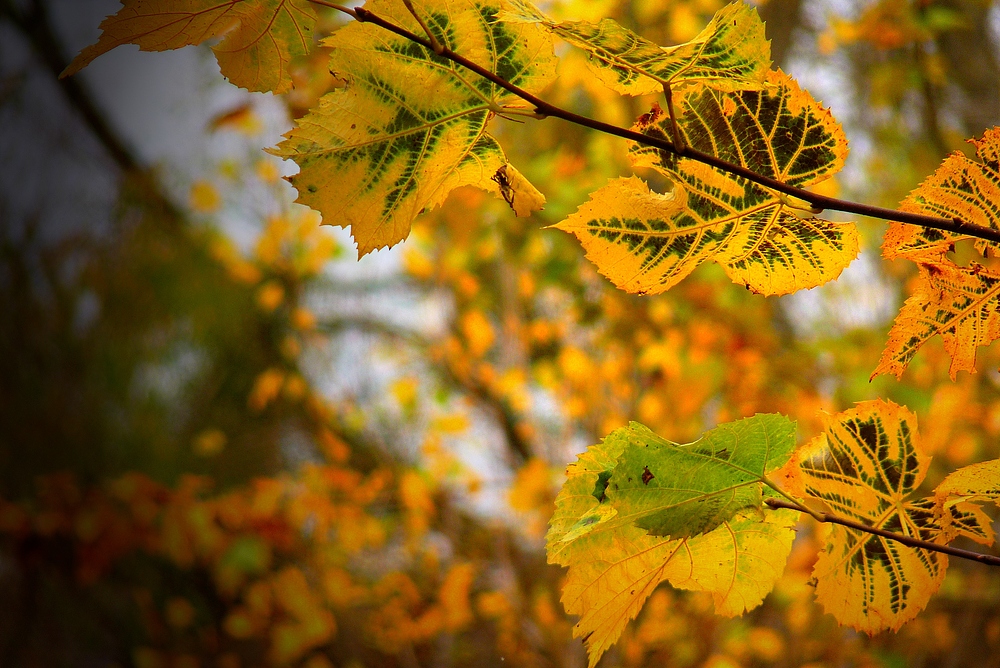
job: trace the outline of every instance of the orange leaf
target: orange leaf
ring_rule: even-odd
[[[85,48],[63,72],[61,77],[74,74],[105,53],[123,44],[136,44],[144,51],[166,51],[223,37],[213,48],[223,75],[233,83],[252,91],[283,93],[292,86],[289,64],[293,57],[305,55],[312,48],[312,33],[316,20],[316,14],[309,0],[124,0],[124,7],[116,14],[105,19],[101,25],[103,32],[97,43]]]

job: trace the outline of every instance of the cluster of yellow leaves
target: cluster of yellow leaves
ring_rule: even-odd
[[[348,80],[348,86],[322,97],[319,107],[304,117],[273,153],[296,161],[302,170],[292,180],[299,193],[299,201],[321,211],[327,224],[350,226],[361,256],[407,238],[412,220],[422,211],[439,205],[452,190],[468,183],[501,194],[523,215],[540,206],[541,195],[510,167],[498,142],[485,130],[493,115],[519,99],[495,84],[418,46],[415,51],[411,41],[374,25],[355,23],[336,32],[323,43],[333,49],[330,67]],[[439,2],[423,2],[419,10],[427,16],[439,42],[492,71],[502,71],[507,80],[529,91],[538,92],[554,77],[555,62],[549,37],[536,28],[495,22],[499,1]],[[410,30],[423,31],[405,5],[397,0],[374,0],[365,8]]]
[[[34,508],[0,499],[0,531],[13,540],[69,540],[73,552],[71,556],[79,581],[90,584],[105,576],[117,563],[137,552],[163,557],[181,569],[203,569],[229,608],[223,626],[230,639],[243,640],[253,637],[268,639],[270,664],[283,666],[329,640],[337,630],[332,610],[338,601],[322,594],[322,583],[312,582],[299,566],[271,570],[282,560],[303,550],[304,528],[311,527],[312,540],[330,546],[347,555],[382,545],[386,533],[381,521],[367,514],[366,508],[384,493],[390,478],[381,470],[364,479],[351,470],[333,466],[305,468],[300,476],[255,480],[241,490],[210,496],[208,479],[187,476],[174,488],[165,487],[136,472],[84,492],[70,475],[57,475],[41,480]],[[150,611],[182,634],[200,614],[186,599],[167,599],[162,610]],[[329,593],[342,596],[335,586]]]

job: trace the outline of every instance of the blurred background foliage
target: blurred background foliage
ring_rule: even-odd
[[[59,2],[4,0],[1,18],[0,118],[4,175],[0,210],[0,667],[113,666],[141,668],[583,666],[585,653],[558,601],[563,570],[545,564],[543,536],[565,465],[597,438],[635,418],[674,441],[689,441],[716,424],[761,412],[782,412],[797,420],[803,441],[820,431],[819,416],[880,395],[917,411],[923,441],[935,458],[927,490],[955,467],[1000,456],[1000,358],[995,347],[980,355],[980,372],[951,382],[940,342],[925,346],[900,382],[883,376],[869,383],[889,322],[906,294],[912,268],[883,262],[876,250],[885,224],[864,220],[865,250],[839,282],[780,300],[750,295],[708,264],[667,294],[653,298],[624,295],[595,273],[572,237],[549,229],[610,177],[628,173],[623,142],[556,121],[496,124],[510,158],[549,197],[545,212],[517,220],[501,201],[467,188],[418,220],[407,243],[356,263],[349,238],[291,202],[281,163],[264,154],[267,101],[251,95],[235,97],[204,129],[207,144],[222,136],[236,152],[212,153],[168,174],[138,156],[88,91],[86,78],[54,82],[68,54],[55,20]],[[834,189],[842,196],[892,206],[966,139],[1000,122],[1000,8],[982,0],[770,0],[759,4],[777,62],[825,100],[844,124],[855,152]],[[818,545],[816,525],[804,520],[786,574],[764,605],[741,619],[718,618],[706,596],[660,588],[601,666],[1000,666],[1000,574],[975,564],[955,563],[928,610],[898,633],[869,638],[841,628],[814,603],[808,578]],[[557,18],[615,19],[664,45],[692,38],[721,4],[718,0],[563,0],[547,7]],[[623,99],[597,86],[578,54],[561,47],[560,77],[545,98],[579,112],[627,127],[653,100]],[[285,126],[337,84],[320,49],[295,66],[296,89],[273,104]],[[321,34],[343,24],[324,14]]]

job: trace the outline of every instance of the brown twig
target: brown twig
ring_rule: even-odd
[[[833,210],[940,230],[1000,243],[1000,230],[967,223],[959,218],[945,218],[879,207],[821,195],[788,184],[686,146],[682,156],[714,167],[731,174],[742,177],[772,190],[797,198],[810,204],[812,212],[818,213],[824,210]],[[681,151],[670,141],[616,126],[579,115],[551,104],[509,82],[490,71],[447,48],[443,48],[439,56],[472,71],[534,106],[536,115],[540,117],[552,116],[598,131],[630,140],[643,145],[680,155]],[[323,0],[308,0],[315,4],[344,11],[359,21],[372,23],[434,51],[430,41],[361,7],[352,10]]]
[[[672,97],[672,90],[669,83],[663,83],[663,89],[671,125],[673,142],[677,155],[681,156],[685,155],[685,146],[683,141],[675,114]]]
[[[861,523],[829,513],[820,512],[809,509],[797,503],[775,498],[768,498],[763,502],[770,507],[776,509],[781,508],[794,510],[811,515],[820,522],[837,524],[860,531],[879,536],[911,547],[929,550],[993,566],[1000,566],[1000,557],[970,551],[918,539]]]
[[[444,47],[436,38],[430,30],[428,26],[420,16],[413,5],[411,0],[403,0],[403,4],[418,23],[424,31],[430,43],[431,47],[436,54],[440,55],[444,52]]]

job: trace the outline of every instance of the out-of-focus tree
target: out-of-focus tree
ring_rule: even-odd
[[[926,345],[903,380],[867,379],[884,341],[884,323],[851,324],[860,289],[849,280],[820,290],[818,317],[798,301],[766,299],[732,284],[717,265],[704,266],[670,292],[650,298],[625,294],[598,275],[570,236],[544,227],[564,219],[598,186],[628,170],[623,142],[566,124],[502,122],[497,134],[530,180],[546,184],[547,208],[530,219],[515,218],[504,202],[474,189],[459,189],[440,207],[419,218],[394,267],[375,279],[352,277],[343,243],[304,208],[284,203],[275,216],[261,216],[252,248],[240,248],[220,230],[220,202],[264,189],[285,203],[276,160],[221,164],[193,179],[189,201],[174,205],[77,91],[68,98],[123,173],[110,235],[54,243],[37,234],[5,237],[0,292],[4,325],[0,332],[0,605],[0,666],[122,665],[143,668],[390,666],[585,665],[586,656],[559,601],[564,572],[545,563],[542,540],[565,464],[583,448],[633,418],[682,443],[717,424],[761,412],[784,412],[808,435],[821,431],[820,415],[878,396],[895,398],[918,412],[925,445],[935,456],[928,489],[959,465],[996,457],[1000,419],[995,350],[980,356],[981,373],[946,382],[950,360],[940,345]],[[874,146],[859,173],[886,175],[885,187],[867,194],[893,200],[968,136],[999,120],[995,45],[984,4],[879,2],[818,28],[822,3],[774,0],[764,5],[777,61],[793,70],[820,52],[849,66],[851,117]],[[817,526],[805,523],[784,575],[764,605],[740,619],[716,618],[708,595],[660,588],[601,663],[610,666],[986,665],[1000,655],[1000,578],[976,565],[954,564],[942,593],[903,631],[869,638],[841,628],[815,602],[807,582],[819,544]],[[711,0],[558,3],[550,9],[558,19],[614,18],[663,45],[691,39],[722,4]],[[627,127],[652,103],[611,94],[593,78],[580,54],[568,53],[546,100]],[[291,62],[286,103],[296,118],[339,82],[327,67],[328,52],[318,47]],[[21,31],[52,73],[63,68],[41,4],[4,4],[5,29]],[[870,261],[886,300],[908,279],[904,270]],[[218,117],[215,132],[237,132],[253,124],[252,106]],[[318,16],[316,38],[342,26],[332,12]]]

